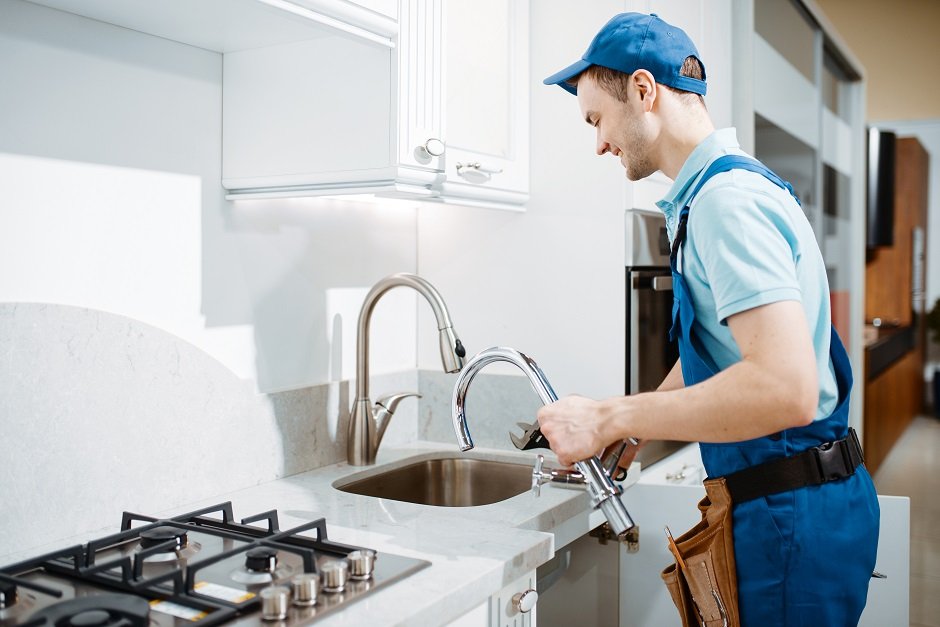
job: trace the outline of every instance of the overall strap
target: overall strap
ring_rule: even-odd
[[[691,203],[701,188],[710,178],[716,174],[736,169],[748,170],[762,175],[779,187],[788,191],[798,204],[801,204],[792,187],[789,183],[783,180],[761,162],[749,156],[737,155],[724,155],[712,162],[698,181],[693,189],[688,202],[680,213],[676,234],[671,251],[671,264],[674,269],[678,251],[686,237],[687,222]]]

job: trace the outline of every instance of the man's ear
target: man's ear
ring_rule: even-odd
[[[636,90],[639,95],[641,103],[644,105],[644,110],[648,112],[651,110],[657,96],[657,84],[651,73],[646,70],[641,69],[634,72],[631,79]]]

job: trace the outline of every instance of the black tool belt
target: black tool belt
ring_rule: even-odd
[[[813,447],[793,456],[770,461],[724,476],[733,503],[737,504],[767,495],[788,491],[807,486],[818,485],[842,479],[855,473],[856,468],[864,462],[863,454],[856,432],[850,428],[846,438]]]

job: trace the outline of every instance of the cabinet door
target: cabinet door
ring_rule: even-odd
[[[333,183],[388,178],[392,166],[392,138],[390,134],[392,49],[374,43],[337,34],[325,34],[318,38],[225,54],[223,62],[223,184],[228,190],[300,186],[328,186]]]
[[[620,548],[620,625],[624,627],[645,627],[651,625],[678,625],[678,614],[669,594],[659,575],[660,571],[675,560],[665,546],[664,526],[668,526],[675,537],[685,532],[701,519],[696,504],[705,495],[702,485],[662,485],[638,483],[625,492],[622,499],[639,527],[639,552],[628,554],[625,548]]]
[[[537,608],[533,605],[524,612],[520,610],[517,600],[522,595],[527,593],[531,594],[536,588],[536,573],[533,571],[521,577],[505,587],[498,593],[489,598],[489,627],[536,627],[537,621]],[[532,603],[531,597],[528,603]]]
[[[527,611],[520,611],[518,599],[525,593],[531,594],[536,588],[536,572],[530,572],[511,583],[482,603],[457,619],[446,624],[446,627],[536,627],[536,608],[531,596],[524,604]]]
[[[870,583],[867,603],[859,622],[859,627],[873,627],[885,625],[909,625],[910,601],[909,587],[910,577],[910,501],[909,497],[879,496],[880,518],[879,539],[875,570],[886,578],[873,578]]]
[[[407,167],[414,167],[439,171],[443,169],[442,113],[442,39],[441,24],[443,8],[441,0],[402,0],[400,10],[398,64],[398,164]]]
[[[527,199],[529,172],[529,57],[528,34],[529,12],[528,0],[466,0],[448,2],[444,5],[443,22],[444,66],[443,71],[445,166],[444,196],[458,199],[463,198],[522,204]]]

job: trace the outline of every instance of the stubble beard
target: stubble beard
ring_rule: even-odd
[[[638,181],[651,175],[658,169],[653,166],[650,156],[649,142],[646,138],[642,124],[636,120],[631,120],[627,125],[624,131],[624,141],[622,145],[629,146],[625,154],[627,160],[622,160],[626,173],[627,178],[632,181]]]

